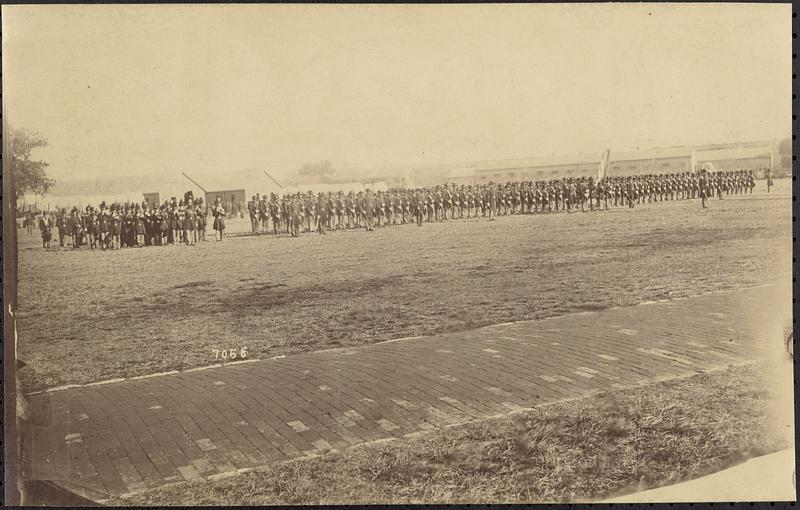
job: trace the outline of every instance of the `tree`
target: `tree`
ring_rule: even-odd
[[[23,128],[19,129],[12,129],[10,135],[10,153],[11,157],[10,164],[16,180],[16,198],[19,199],[23,195],[30,192],[40,195],[45,195],[55,183],[54,179],[47,177],[45,170],[49,165],[44,161],[31,159],[33,150],[45,147],[49,144],[46,139],[37,133]]]
[[[328,183],[331,181],[331,177],[336,171],[336,170],[329,161],[323,161],[319,163],[309,164],[304,165],[299,169],[298,173],[302,180],[307,182]]]

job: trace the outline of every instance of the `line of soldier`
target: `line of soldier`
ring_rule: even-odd
[[[493,221],[497,215],[524,214],[565,211],[605,210],[612,206],[625,206],[669,200],[700,199],[704,208],[709,197],[752,193],[755,186],[753,171],[703,172],[691,172],[607,177],[597,181],[590,177],[572,178],[544,181],[524,181],[499,184],[457,186],[453,184],[424,188],[396,188],[383,192],[365,191],[309,194],[254,196],[248,205],[252,231],[298,236],[303,232],[361,228],[372,231],[374,226],[443,221],[450,219],[482,217]],[[172,199],[158,206],[145,202],[91,206],[82,211],[75,207],[69,212],[65,209],[40,217],[39,224],[44,247],[49,249],[54,226],[58,231],[60,246],[64,247],[69,237],[73,247],[112,249],[182,243],[189,245],[205,239],[209,212],[214,218],[213,226],[219,242],[223,239],[226,213],[219,200],[210,208],[188,191],[182,200]]]
[[[190,246],[201,240],[206,240],[207,221],[209,210],[200,198],[195,199],[189,191],[182,199],[178,200],[174,197],[160,205],[144,202],[107,205],[103,200],[98,207],[88,206],[83,210],[74,207],[69,211],[62,209],[54,213],[42,215],[38,220],[44,248],[50,248],[53,228],[57,229],[60,247],[70,245],[76,249],[83,246],[93,249],[119,249],[125,247],[159,246],[182,243]],[[218,200],[210,211],[214,218],[214,227],[218,234],[218,241],[223,237],[225,212]]]
[[[370,190],[356,192],[300,193],[279,197],[275,194],[253,196],[247,207],[253,233],[286,233],[294,236],[313,231],[323,234],[328,230],[361,228],[372,231],[373,226],[430,222],[461,218],[481,217],[493,220],[496,215],[523,214],[560,211],[607,209],[611,206],[633,205],[668,200],[694,199],[711,196],[751,193],[756,183],[751,170],[709,173],[674,173],[607,178],[597,181],[590,177],[480,185],[444,185],[427,188],[396,188],[375,193]],[[701,175],[707,175],[704,186],[705,191],[701,193]]]

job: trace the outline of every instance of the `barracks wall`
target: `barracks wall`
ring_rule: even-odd
[[[656,174],[691,171],[691,156],[682,156],[663,158],[641,159],[633,159],[618,161],[613,160],[613,152],[612,157],[608,167],[608,176],[626,176],[640,174]]]

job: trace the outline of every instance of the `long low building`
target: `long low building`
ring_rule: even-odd
[[[626,176],[640,174],[657,174],[692,171],[705,165],[720,170],[754,169],[760,178],[766,169],[774,170],[774,158],[773,145],[768,142],[755,142],[739,145],[728,144],[716,146],[684,146],[617,152],[611,151],[607,169],[607,176]],[[466,165],[474,168],[475,183],[546,180],[567,177],[597,177],[601,154],[575,154],[548,157],[479,162]]]

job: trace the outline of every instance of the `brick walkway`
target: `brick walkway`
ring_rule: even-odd
[[[506,324],[441,336],[397,341],[345,350],[326,351],[149,378],[47,392],[30,397],[36,425],[31,427],[29,477],[53,481],[94,500],[179,481],[224,474],[269,463],[437,427],[500,414],[544,403],[743,363],[780,351],[781,325],[765,327],[770,317],[785,317],[785,310],[776,311],[774,286],[572,315],[533,322]]]

